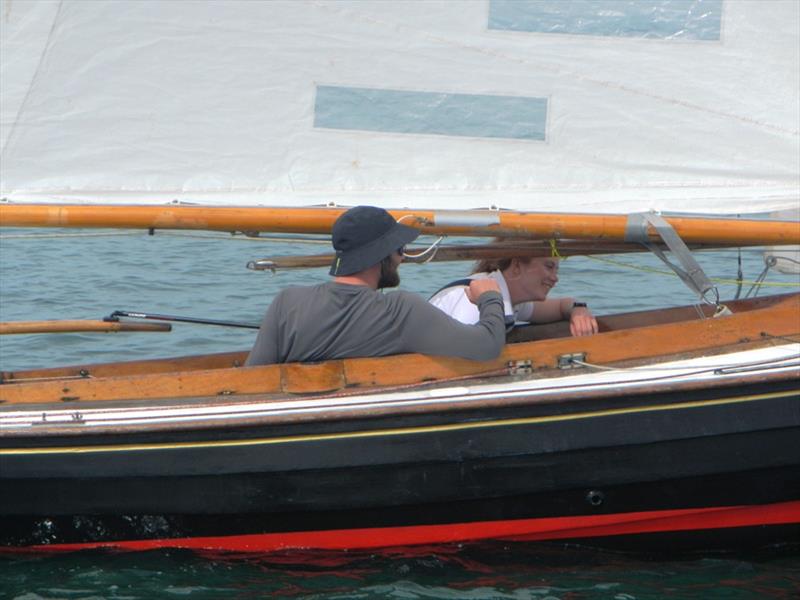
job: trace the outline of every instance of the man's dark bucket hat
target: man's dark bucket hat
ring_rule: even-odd
[[[418,237],[419,233],[416,229],[399,223],[384,209],[371,206],[357,206],[342,214],[335,222],[332,229],[332,241],[336,254],[330,270],[330,275],[337,276],[350,275],[371,267]]]

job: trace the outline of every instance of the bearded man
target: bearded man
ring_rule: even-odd
[[[428,303],[421,297],[405,291],[383,294],[380,290],[399,285],[398,268],[403,259],[403,248],[420,234],[417,230],[399,223],[384,209],[368,206],[358,206],[347,211],[336,220],[332,230],[332,240],[336,255],[330,270],[334,280],[314,286],[286,288],[277,295],[264,316],[254,345],[246,362],[246,366],[290,362],[313,362],[339,358],[381,356],[414,352],[479,360],[497,358],[505,342],[505,329],[503,303],[497,283],[491,279],[475,279],[468,285],[467,296],[478,308],[480,317],[477,323],[470,325],[461,323]]]

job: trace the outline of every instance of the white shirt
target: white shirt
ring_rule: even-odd
[[[470,302],[466,294],[466,286],[461,285],[445,288],[432,296],[429,302],[452,317],[463,323],[470,324],[478,323],[480,317],[478,307]],[[530,301],[512,305],[507,284],[500,270],[489,273],[480,273],[472,275],[469,279],[492,278],[498,283],[503,300],[506,323],[510,325],[518,321],[529,322],[533,316],[534,303]]]

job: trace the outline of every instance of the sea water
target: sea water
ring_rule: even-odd
[[[538,600],[696,598],[701,599],[800,598],[800,556],[775,547],[751,556],[712,555],[651,558],[618,554],[552,544],[482,544],[363,552],[293,552],[254,556],[207,554],[170,550],[131,553],[93,552],[37,556],[0,554],[0,598],[35,599],[257,598],[528,599]],[[0,321],[67,319],[101,319],[116,310],[257,323],[274,295],[285,286],[314,284],[328,279],[327,268],[258,273],[244,267],[248,261],[281,255],[329,253],[327,240],[252,238],[224,234],[164,232],[6,229],[0,232]],[[257,331],[250,329],[174,323],[171,333],[78,333],[0,336],[0,370],[175,356],[249,349]],[[560,281],[551,295],[568,295],[586,302],[596,314],[691,304],[697,299],[654,255],[642,253],[600,257],[572,257],[561,262]],[[746,294],[765,269],[764,256],[759,250],[729,250],[695,253],[707,275],[715,280],[723,300]],[[469,273],[469,262],[439,263],[401,266],[402,288],[428,296],[442,285]],[[760,294],[799,290],[798,276],[769,271]],[[736,284],[740,261],[744,284]]]
[[[177,550],[120,553],[96,551],[39,556],[0,556],[0,598],[19,600],[90,600],[111,599],[142,600],[187,598],[194,600],[287,598],[313,600],[376,599],[397,600],[739,600],[797,599],[800,588],[800,558],[769,552],[746,556],[703,556],[649,559],[582,548],[550,545],[484,543],[460,546],[434,546],[370,552],[281,552],[263,555],[206,554]]]

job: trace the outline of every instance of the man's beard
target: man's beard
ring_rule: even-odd
[[[381,261],[381,266],[380,277],[377,285],[378,289],[397,287],[400,283],[400,279],[398,269],[398,265],[395,265],[392,256],[389,256]]]

